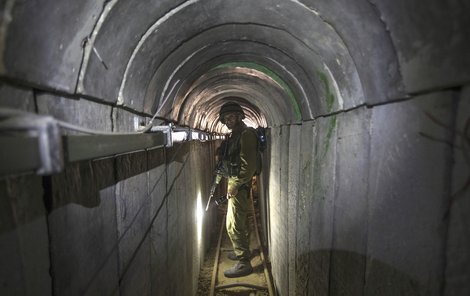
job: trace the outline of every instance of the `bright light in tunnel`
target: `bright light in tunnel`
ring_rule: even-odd
[[[173,142],[182,142],[187,140],[188,136],[187,132],[183,131],[179,131],[181,132],[173,132],[172,134],[172,138]]]
[[[245,118],[243,121],[248,127],[257,128],[258,126],[258,124],[250,119],[249,118]]]
[[[196,219],[197,231],[197,236],[198,246],[200,246],[202,238],[202,230],[204,214],[204,209],[203,209],[201,193],[198,190],[197,198],[195,215]]]

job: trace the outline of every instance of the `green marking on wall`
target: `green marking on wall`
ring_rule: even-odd
[[[331,116],[329,122],[328,129],[325,142],[325,148],[323,152],[323,157],[325,157],[325,156],[328,151],[330,145],[331,139],[331,137],[336,126],[337,120],[337,119],[336,115],[332,115],[334,116]]]
[[[317,196],[320,197],[323,190],[321,182],[321,178],[322,168],[321,163],[322,159],[318,156],[320,156],[320,147],[319,142],[317,137],[314,142],[314,151],[313,162],[312,183],[312,190],[313,198],[314,200]]]
[[[322,171],[321,160],[323,160],[319,158],[317,154],[318,150],[318,145],[316,145],[315,150],[314,162],[312,184],[312,189],[313,199],[315,199],[321,197],[323,190],[323,186],[321,180]]]
[[[333,105],[335,98],[334,94],[333,93],[330,88],[327,76],[323,73],[322,72],[318,72],[320,80],[323,82],[326,92],[326,97],[327,111],[330,112],[332,111]]]
[[[323,173],[323,169],[325,168],[325,164],[327,164],[326,156],[330,146],[334,131],[337,125],[337,116],[333,115],[328,118],[328,124],[327,129],[326,136],[322,144],[318,142],[320,141],[315,141],[314,155],[313,159],[314,163],[312,183],[313,184],[312,193],[314,198],[323,196],[326,184],[322,184],[322,180],[321,177]]]
[[[294,109],[296,117],[296,120],[301,121],[302,117],[301,114],[300,107],[294,94],[292,90],[286,82],[277,74],[270,69],[262,65],[256,63],[250,62],[232,62],[228,63],[221,64],[213,68],[213,69],[238,67],[251,69],[256,70],[265,74],[271,78],[279,85],[282,87],[289,97],[292,105]]]

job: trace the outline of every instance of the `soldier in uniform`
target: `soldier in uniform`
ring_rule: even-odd
[[[253,270],[250,261],[248,218],[249,204],[249,193],[252,178],[257,168],[257,138],[256,133],[253,128],[248,128],[242,120],[245,118],[244,113],[240,105],[234,102],[228,102],[221,107],[219,115],[219,120],[231,130],[231,135],[226,144],[224,156],[227,162],[229,172],[227,193],[228,203],[226,222],[226,229],[233,246],[233,252],[229,253],[228,257],[232,260],[239,261],[234,266],[223,273],[227,277],[239,277],[251,274]]]

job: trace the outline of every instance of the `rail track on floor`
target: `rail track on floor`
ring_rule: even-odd
[[[250,191],[250,199],[251,209],[249,215],[249,220],[251,232],[250,239],[250,247],[252,254],[250,261],[253,267],[253,273],[245,277],[233,278],[226,278],[222,272],[237,263],[227,258],[228,252],[232,251],[231,244],[225,229],[225,215],[220,228],[218,239],[212,274],[210,290],[210,296],[233,295],[245,295],[254,296],[263,295],[275,296],[270,273],[267,261],[266,254],[261,243],[257,217],[252,195]]]

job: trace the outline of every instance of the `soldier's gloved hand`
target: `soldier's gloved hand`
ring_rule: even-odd
[[[222,196],[216,199],[215,200],[215,204],[218,206],[228,201],[228,200],[226,196]]]

